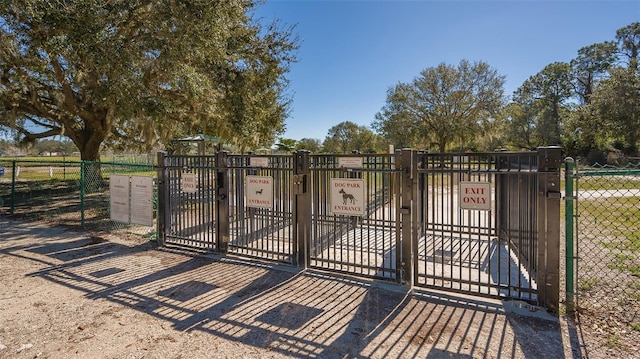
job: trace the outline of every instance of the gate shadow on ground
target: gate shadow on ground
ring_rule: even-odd
[[[565,357],[559,323],[506,313],[500,303],[427,292],[409,293],[394,285],[313,271],[280,270],[269,265],[229,257],[201,256],[155,251],[149,243],[131,247],[90,237],[65,238],[64,232],[58,234],[16,227],[17,238],[36,236],[43,238],[35,244],[20,243],[1,249],[0,253],[38,262],[42,269],[30,274],[82,292],[91,300],[104,299],[148,314],[169,323],[178,331],[199,331],[232,341],[293,357],[352,358],[384,357],[469,358],[479,357],[536,358]],[[7,244],[8,238],[0,238],[0,243]]]

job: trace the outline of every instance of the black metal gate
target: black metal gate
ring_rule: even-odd
[[[215,156],[187,156],[183,155],[165,156],[161,153],[158,157],[158,188],[159,192],[158,215],[159,234],[163,237],[163,245],[181,246],[203,250],[218,250],[217,237],[217,223],[216,218],[218,206],[215,205],[216,199],[216,178],[217,162]]]
[[[379,155],[311,155],[309,172],[311,193],[311,209],[310,266],[324,269],[342,271],[372,277],[399,280],[398,274],[400,230],[400,217],[398,216],[400,205],[399,187],[401,170],[395,168],[395,156],[387,154]],[[332,203],[332,197],[336,197],[337,188],[332,187],[332,180],[349,180],[344,182],[362,184],[362,214],[354,215],[334,213],[336,203]],[[338,205],[348,205],[353,201],[359,205],[360,198],[352,199],[349,193],[338,195]]]
[[[229,252],[241,255],[289,263],[293,263],[294,244],[293,205],[293,156],[238,156],[227,156],[227,162],[229,189],[228,201],[229,207],[229,233],[228,248]],[[262,208],[252,207],[246,202],[247,195],[246,191],[252,188],[246,181],[253,176],[260,178],[271,177],[273,194],[270,208]],[[252,159],[259,159],[257,164],[250,163]]]
[[[527,165],[524,169],[521,163],[515,168],[511,166],[514,154],[419,154],[418,159],[418,193],[416,202],[418,233],[415,255],[415,285],[499,297],[514,297],[530,300],[536,300],[537,285],[535,275],[536,217],[530,215],[536,206],[535,170],[528,165],[537,159],[537,152],[517,154],[518,159],[524,159]]]
[[[557,308],[559,297],[559,190],[560,148],[552,147],[529,152],[511,152],[435,154],[404,150],[391,154],[311,155],[307,150],[284,156],[230,156],[225,151],[212,156],[159,156],[160,208],[160,237],[164,245],[177,245],[278,261],[306,268],[310,267],[396,281],[411,286],[441,289],[486,296],[516,298],[543,304],[551,309]],[[261,187],[251,186],[251,180],[263,183]],[[261,207],[249,204],[256,201],[265,204]]]

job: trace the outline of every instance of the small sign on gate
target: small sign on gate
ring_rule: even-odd
[[[196,193],[197,191],[197,180],[196,175],[195,173],[191,173],[183,172],[181,175],[181,186],[182,192],[187,193]]]
[[[331,211],[334,214],[350,215],[355,216],[360,215],[364,215],[366,203],[365,202],[365,183],[363,179],[332,178],[330,183]]]
[[[273,182],[273,177],[269,176],[260,176],[248,175],[246,178],[246,206],[254,208],[264,208],[268,209],[273,208],[274,199]]]
[[[250,167],[268,167],[269,165],[269,158],[267,157],[250,157]]]
[[[491,183],[487,182],[475,182],[463,181],[459,183],[459,192],[458,196],[459,200],[459,209],[478,210],[491,210]]]
[[[363,166],[363,158],[361,157],[339,157],[338,159],[338,163],[339,167],[344,168],[362,168]]]

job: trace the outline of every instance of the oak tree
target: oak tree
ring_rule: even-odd
[[[265,27],[251,16],[256,3],[251,0],[225,1],[197,0],[118,0],[22,1],[0,0],[0,117],[3,125],[15,130],[22,141],[31,141],[56,135],[66,136],[79,148],[82,160],[99,160],[103,143],[150,146],[157,142],[166,143],[173,137],[199,133],[217,136],[225,142],[251,144],[272,143],[278,133],[282,132],[290,103],[285,76],[295,58],[298,45],[291,28],[283,29],[277,22]]]
[[[388,136],[397,140],[405,136],[413,142],[406,145],[422,144],[426,147],[435,147],[439,152],[443,152],[457,140],[462,146],[482,130],[483,122],[495,117],[503,104],[503,89],[505,78],[499,74],[485,62],[472,63],[463,59],[457,66],[443,64],[423,70],[411,83],[400,83],[388,92],[385,107],[377,114],[374,126],[384,137]],[[394,143],[396,147],[405,145],[404,143]]]

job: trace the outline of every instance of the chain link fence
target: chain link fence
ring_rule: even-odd
[[[60,160],[0,159],[0,215],[6,215],[33,221],[41,221],[56,225],[61,225],[90,231],[126,233],[156,238],[155,226],[144,226],[110,220],[110,190],[109,183],[111,175],[146,176],[154,178],[153,203],[157,203],[157,190],[155,186],[156,171],[153,163],[129,163],[74,161]],[[154,224],[156,209],[154,204]]]
[[[640,330],[640,165],[629,165],[624,167],[599,166],[579,167],[574,171],[568,167],[567,186],[567,198],[567,228],[567,240],[570,246],[575,239],[574,253],[575,261],[575,279],[568,277],[568,285],[575,283],[575,301],[579,311],[633,330]],[[572,271],[568,261],[568,275]],[[573,288],[568,287],[568,297]]]

